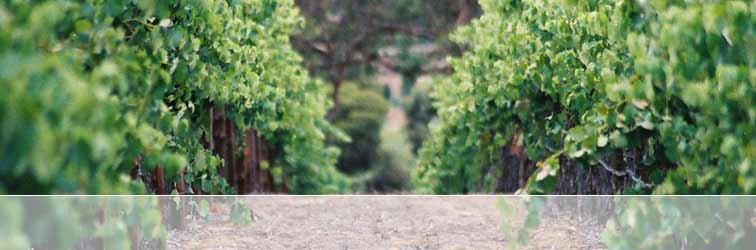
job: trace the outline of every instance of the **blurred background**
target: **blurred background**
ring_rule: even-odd
[[[329,0],[315,1],[297,0],[295,4],[299,7],[307,25],[292,37],[293,46],[303,56],[305,65],[312,75],[328,82],[328,91],[333,101],[333,105],[327,116],[329,120],[344,131],[352,140],[347,141],[330,138],[328,142],[339,147],[341,151],[337,166],[351,181],[354,192],[363,193],[386,192],[400,192],[411,189],[411,178],[416,162],[417,150],[429,133],[428,126],[435,118],[435,111],[431,104],[430,86],[434,78],[451,72],[445,58],[461,54],[462,49],[447,38],[449,33],[480,15],[480,7],[475,0],[377,0],[373,1]]]

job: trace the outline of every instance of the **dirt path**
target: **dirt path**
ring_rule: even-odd
[[[396,133],[400,133],[404,126],[406,122],[406,116],[404,112],[401,108],[395,107],[392,106],[386,114],[386,118],[383,129],[387,132]]]
[[[496,206],[497,197],[475,196],[335,196],[306,197],[299,196],[257,196],[241,198],[254,210],[256,219],[251,226],[237,226],[222,220],[193,222],[186,230],[170,233],[168,243],[169,249],[303,249],[344,250],[348,249],[445,250],[472,250],[507,249],[505,238],[500,229],[501,217]],[[595,244],[585,244],[585,239],[576,238],[574,226],[566,224],[558,227],[559,223],[545,222],[549,229],[534,232],[531,245],[524,249],[595,249]]]

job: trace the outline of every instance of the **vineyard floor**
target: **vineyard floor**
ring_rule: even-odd
[[[496,205],[498,197],[480,196],[461,197],[457,196],[323,196],[318,197],[288,196],[251,196],[242,198],[254,211],[254,222],[248,226],[236,226],[224,220],[202,220],[189,224],[185,230],[172,232],[169,236],[168,245],[170,249],[331,249],[337,250],[356,249],[419,250],[507,249],[507,239],[501,229],[502,217]],[[523,249],[602,249],[595,232],[590,234],[575,231],[575,226],[565,221],[544,221],[549,229],[539,228],[531,236],[530,244]]]

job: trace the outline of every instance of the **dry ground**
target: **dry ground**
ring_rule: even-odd
[[[357,249],[435,250],[446,249],[506,249],[507,241],[500,229],[501,215],[496,207],[497,197],[485,196],[324,196],[317,197],[296,196],[256,196],[242,198],[254,211],[256,219],[251,226],[236,226],[224,221],[196,221],[185,230],[171,233],[168,243],[170,249],[330,249],[336,250]],[[539,229],[531,235],[531,244],[524,249],[588,249],[603,248],[593,239],[588,240],[576,231],[574,226],[564,222],[546,222],[542,223],[549,226],[548,230]]]

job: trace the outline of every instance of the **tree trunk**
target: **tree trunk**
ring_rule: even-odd
[[[329,120],[334,120],[338,115],[340,111],[340,91],[342,84],[342,80],[337,80],[333,82],[333,90],[332,95],[333,105],[327,116]]]
[[[610,195],[620,193],[624,190],[633,186],[637,183],[629,175],[619,176],[598,165],[592,166],[582,166],[575,161],[561,156],[559,162],[560,167],[557,173],[557,180],[551,192],[553,194],[579,195],[584,194],[597,194]],[[523,188],[527,183],[528,179],[536,170],[536,160],[531,162],[521,146],[517,144],[518,137],[523,136],[519,128],[514,131],[512,142],[501,149],[499,165],[501,171],[496,181],[495,192],[511,193]],[[643,158],[642,148],[631,148],[613,153],[606,164],[610,167],[619,171],[629,170],[638,175],[643,179],[647,179],[648,174],[639,161]]]
[[[472,19],[474,15],[475,1],[473,0],[460,0],[461,2],[460,11],[458,15],[456,20],[456,24],[457,26],[461,26],[467,24]]]

